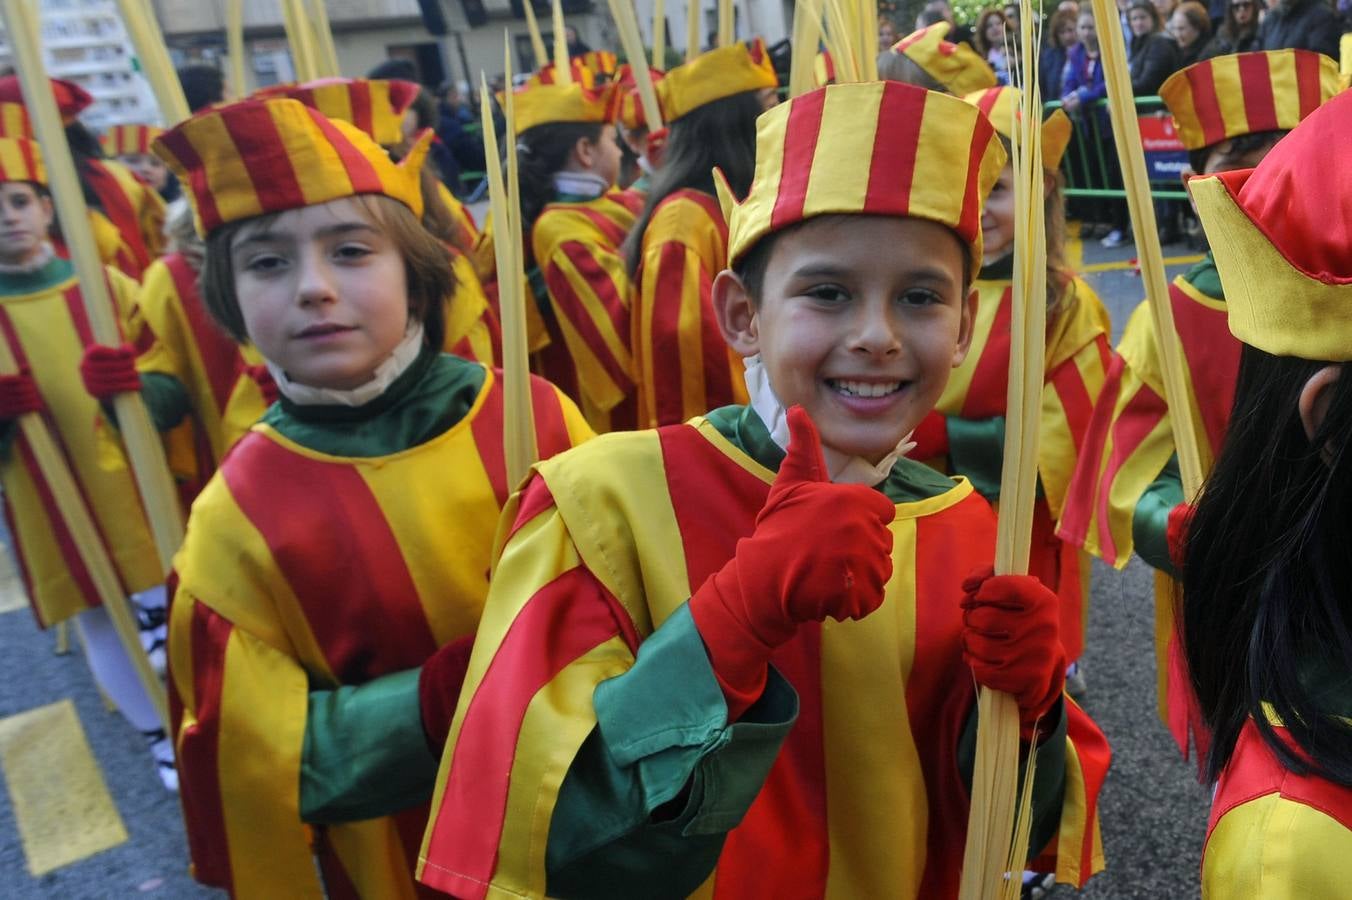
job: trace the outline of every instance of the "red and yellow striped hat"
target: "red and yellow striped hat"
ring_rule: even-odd
[[[569,71],[573,82],[578,83],[587,88],[595,88],[598,82],[595,72],[583,64],[579,57],[575,57],[569,60]],[[555,64],[550,62],[530,75],[523,86],[530,87],[541,85],[551,85],[559,83],[557,76]]]
[[[249,99],[204,110],[158,137],[152,150],[163,159],[187,189],[193,205],[198,233],[204,235],[227,223],[362,194],[381,194],[402,202],[420,217],[424,209],[419,174],[429,145],[430,131],[426,132],[398,165],[365,132],[345,122],[335,121],[291,98]]]
[[[420,86],[409,81],[330,78],[303,83],[268,87],[255,92],[254,98],[290,97],[317,111],[330,119],[350,123],[372,137],[377,143],[387,147],[399,144],[404,138],[402,127],[404,115],[421,90]]]
[[[619,66],[614,82],[619,93],[617,120],[630,132],[644,129],[648,127],[633,72],[628,63]],[[663,80],[664,74],[660,69],[649,67],[650,78],[655,86]],[[659,109],[665,116],[665,111],[661,105],[661,95],[659,91],[658,96]]]
[[[0,137],[0,183],[13,182],[31,182],[47,186],[46,171],[38,144],[34,141],[23,137]]]
[[[613,123],[617,112],[619,93],[613,84],[596,87],[584,86],[579,80],[569,85],[547,82],[528,83],[514,91],[515,125],[517,133],[521,134],[537,126],[560,123]]]
[[[991,121],[997,132],[1007,139],[1014,139],[1010,132],[1021,96],[1018,88],[999,86],[969,94],[962,99],[980,109]],[[1044,119],[1042,127],[1042,153],[1044,169],[1053,171],[1058,168],[1072,134],[1072,123],[1063,110],[1057,108]]]
[[[1352,94],[1343,93],[1331,99],[1273,147],[1256,168],[1190,179],[1189,187],[1211,246],[1225,295],[1230,330],[1239,340],[1270,354],[1333,362],[1352,361],[1352,200],[1352,170],[1328,162],[1352,158]]]
[[[13,137],[30,139],[34,136],[30,118],[25,108],[21,103],[9,102],[0,102],[0,137]]]
[[[669,116],[668,125],[700,107],[744,92],[778,87],[778,79],[763,40],[756,38],[748,42],[741,42],[702,53],[694,59],[670,70],[657,89],[663,113]]]
[[[109,127],[100,137],[100,143],[106,155],[113,157],[142,154],[150,154],[152,141],[163,133],[163,129],[155,126],[140,124],[123,124]]]
[[[952,26],[947,22],[939,22],[908,35],[892,46],[891,51],[906,57],[952,94],[960,97],[997,85],[997,78],[990,65],[966,44],[955,44],[945,40]]]
[[[72,82],[60,79],[49,79],[60,115],[65,126],[71,124],[83,110],[93,103],[94,98],[83,88]],[[0,102],[23,104],[24,100],[17,75],[0,76]]]
[[[590,71],[598,82],[604,82],[612,79],[617,72],[618,62],[616,54],[606,50],[592,50],[573,58]]]
[[[1006,154],[989,119],[963,100],[897,81],[831,85],[803,94],[762,114],[757,121],[756,171],[748,196],[737,201],[720,170],[714,177],[728,227],[728,265],[732,265],[766,235],[816,216],[830,214],[868,214],[922,218],[948,226],[971,248],[971,273],[974,277],[982,262],[981,207],[1005,164]]]
[[[1188,150],[1200,149],[1246,134],[1291,129],[1338,91],[1338,69],[1332,59],[1314,51],[1286,49],[1221,56],[1199,62],[1177,72],[1164,82],[1159,92],[1174,117],[1178,137]]]

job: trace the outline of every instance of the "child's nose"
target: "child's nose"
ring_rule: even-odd
[[[332,302],[336,297],[335,289],[326,266],[318,259],[303,256],[298,267],[296,291],[298,301],[303,305]]]
[[[901,345],[898,324],[893,316],[889,314],[886,303],[868,303],[863,305],[855,324],[854,349],[872,354],[892,356],[900,352]]]

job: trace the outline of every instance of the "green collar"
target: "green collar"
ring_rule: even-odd
[[[1189,269],[1183,276],[1184,280],[1201,293],[1216,300],[1224,301],[1223,290],[1212,254],[1209,250],[1202,260]]]
[[[74,269],[69,261],[56,256],[44,266],[31,272],[13,273],[0,273],[0,295],[11,296],[30,294],[46,291],[74,277]]]
[[[287,438],[312,450],[334,456],[367,458],[391,455],[429,441],[459,423],[473,406],[486,379],[486,370],[481,365],[426,347],[415,360],[379,397],[359,407],[296,405],[283,396],[260,420]]]
[[[749,406],[732,405],[710,411],[705,417],[722,436],[758,463],[771,471],[777,471],[786,454],[774,441],[759,415]],[[942,494],[953,488],[955,484],[951,479],[922,464],[905,458],[897,460],[888,478],[876,488],[895,503],[915,502]]]

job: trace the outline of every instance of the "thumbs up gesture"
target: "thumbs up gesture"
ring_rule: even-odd
[[[803,622],[862,618],[880,607],[891,571],[892,534],[888,528],[896,509],[887,497],[867,486],[830,483],[815,425],[800,407],[788,410],[789,450],[750,537],[739,540],[734,557],[700,587],[690,601],[690,609],[730,708],[730,719],[735,718],[758,698],[764,687],[767,661],[774,649],[789,640]]]

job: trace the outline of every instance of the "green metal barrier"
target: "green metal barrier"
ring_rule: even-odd
[[[1065,196],[1072,197],[1125,199],[1125,194],[1110,127],[1106,100],[1101,100],[1071,116],[1074,127],[1070,144],[1063,158],[1062,168],[1066,181]],[[1157,199],[1186,200],[1188,196],[1176,174],[1151,177],[1151,196]],[[1135,101],[1139,117],[1168,117],[1169,113],[1159,97],[1137,97]],[[1045,103],[1044,115],[1061,106],[1059,100]]]

